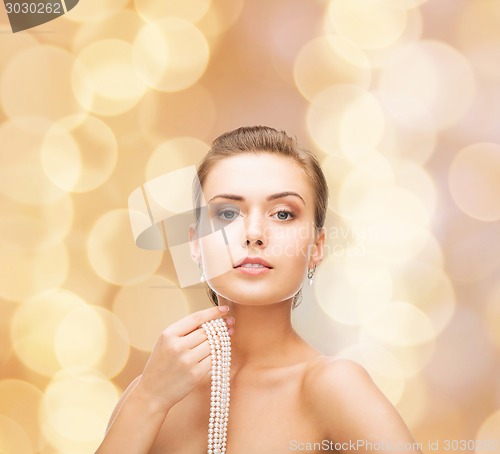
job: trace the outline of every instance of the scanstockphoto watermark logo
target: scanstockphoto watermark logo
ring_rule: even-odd
[[[29,29],[53,20],[65,14],[76,6],[80,0],[46,0],[42,1],[16,0],[3,0],[4,5],[8,16],[12,31],[14,33]]]

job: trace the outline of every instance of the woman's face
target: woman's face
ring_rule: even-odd
[[[200,220],[200,237],[193,247],[195,258],[202,265],[207,281],[217,294],[231,301],[242,304],[263,305],[291,299],[301,287],[307,268],[319,263],[322,257],[324,234],[316,235],[314,221],[315,199],[312,185],[307,175],[293,159],[262,152],[244,154],[219,161],[210,171],[204,183],[203,194],[208,208]]]

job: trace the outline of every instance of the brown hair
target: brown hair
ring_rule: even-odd
[[[318,160],[312,152],[298,147],[296,139],[291,138],[283,131],[279,131],[270,127],[262,126],[254,126],[252,127],[242,127],[232,131],[226,132],[213,141],[211,148],[199,166],[197,171],[198,177],[193,184],[193,190],[196,219],[196,225],[198,226],[200,216],[202,188],[209,173],[216,163],[223,159],[244,153],[271,153],[294,159],[306,173],[312,183],[315,194],[315,225],[318,232],[324,226],[328,202],[328,186]],[[210,300],[217,305],[217,295],[207,284],[207,290]]]

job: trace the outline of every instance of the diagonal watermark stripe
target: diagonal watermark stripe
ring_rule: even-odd
[[[203,196],[199,208],[193,205],[192,193],[193,183],[199,180],[194,166],[189,166],[166,174],[149,181],[132,192],[128,201],[132,232],[137,246],[146,249],[156,250],[168,248],[171,254],[180,286],[185,287],[199,283],[200,275],[199,269],[192,259],[189,241],[189,229],[196,224],[198,214],[197,232],[200,239],[209,240],[216,245],[221,252],[216,266],[209,277],[214,277],[222,274],[233,268],[235,262],[238,258],[231,250],[227,237],[227,231],[231,231],[233,227],[237,228],[237,222],[227,222],[219,223],[212,221]]]
[[[79,0],[47,0],[43,1],[23,0],[3,0],[4,5],[7,13],[11,28],[14,33],[35,27],[53,20],[65,14],[72,9],[78,4]]]

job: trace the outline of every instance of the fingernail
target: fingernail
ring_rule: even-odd
[[[225,305],[226,306],[219,306],[219,310],[222,312],[227,312],[229,311],[229,307]]]
[[[232,317],[228,317],[227,319],[226,317],[226,322],[228,326],[233,325],[235,323],[235,319]]]
[[[228,331],[229,336],[232,336],[234,332],[234,329],[233,328],[229,328]]]

